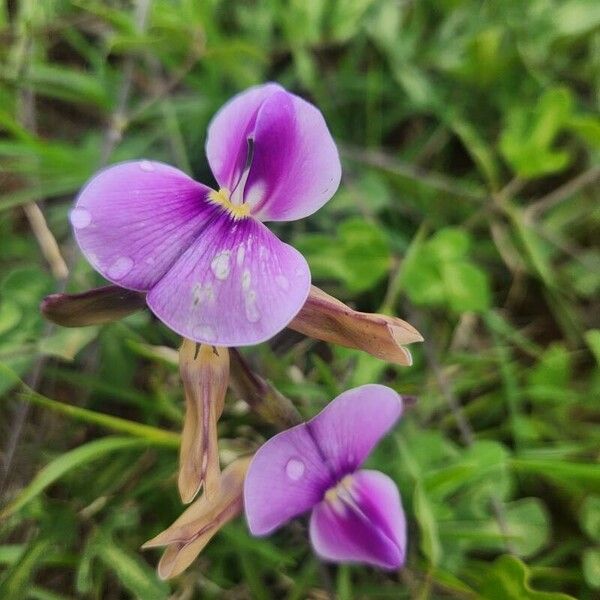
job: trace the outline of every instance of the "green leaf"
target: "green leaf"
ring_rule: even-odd
[[[491,568],[487,569],[482,583],[481,590],[482,597],[488,600],[574,600],[571,596],[561,593],[537,591],[531,587],[529,581],[531,574],[527,565],[514,556],[504,555],[495,560]]]
[[[470,237],[466,232],[453,228],[445,228],[417,247],[408,255],[402,267],[401,278],[403,287],[413,303],[432,306],[445,305],[454,312],[460,313],[469,311],[482,312],[488,309],[491,303],[489,285],[487,275],[469,259],[467,254],[470,246]]]
[[[17,562],[4,572],[4,576],[0,581],[0,597],[4,600],[21,600],[25,597],[25,593],[34,575],[36,570],[40,567],[45,554],[55,541],[43,536],[31,542],[22,554]]]
[[[432,566],[438,565],[441,557],[441,546],[439,537],[437,524],[431,503],[421,483],[417,482],[415,486],[413,498],[415,516],[419,525],[421,533],[420,540],[420,547],[423,553],[428,559]]]
[[[97,555],[107,568],[113,571],[126,589],[136,598],[147,600],[163,600],[169,596],[169,589],[167,584],[161,581],[153,570],[139,558],[130,554],[111,540],[102,538],[98,542],[95,550]]]
[[[580,517],[580,521],[582,528],[592,540],[600,542],[600,496],[588,496],[581,507]]]
[[[549,460],[515,458],[510,462],[514,469],[523,472],[534,473],[559,484],[583,489],[589,492],[600,493],[600,469],[597,463],[580,463],[556,460]]]
[[[585,335],[585,339],[597,362],[600,367],[600,329],[594,329],[586,332]]]
[[[471,243],[471,239],[468,233],[461,229],[453,228],[444,228],[434,234],[427,243],[427,251],[432,254],[436,261],[443,262],[458,260],[464,257],[467,253]]]
[[[568,122],[572,109],[572,93],[566,88],[560,87],[550,89],[541,96],[533,110],[518,105],[509,112],[506,124],[500,139],[500,150],[517,175],[523,178],[535,178],[564,169],[570,161],[570,154],[565,150],[557,150],[552,146],[557,135]]]
[[[545,403],[549,401],[564,402],[572,398],[573,392],[570,387],[571,369],[571,356],[563,344],[555,343],[547,348],[536,365],[528,372],[528,380],[527,393],[529,397],[534,399],[541,403]]]
[[[507,529],[511,544],[517,554],[522,557],[532,556],[538,552],[547,544],[550,534],[550,525],[547,510],[542,501],[537,498],[524,498],[508,504],[506,513]]]
[[[489,308],[491,303],[488,280],[486,274],[476,266],[468,262],[453,262],[445,264],[442,269],[442,276],[446,286],[447,298],[450,308],[457,313],[466,312],[483,312]]]
[[[600,548],[591,548],[584,551],[582,559],[583,574],[586,581],[589,586],[595,589],[600,589]]]
[[[296,239],[296,245],[302,253],[306,255],[314,278],[336,279],[344,283],[349,292],[356,293],[368,290],[389,272],[391,258],[388,238],[382,228],[361,219],[352,218],[345,221],[339,226],[335,237],[318,234],[306,234]]]
[[[107,437],[87,443],[60,455],[43,468],[9,505],[0,512],[0,518],[6,518],[16,512],[39,495],[47,488],[69,472],[113,452],[147,446],[147,441],[138,439],[118,437]]]
[[[42,353],[58,357],[68,361],[72,361],[78,353],[81,350],[97,337],[98,333],[98,327],[83,327],[79,328],[59,328],[51,336],[47,336],[42,339],[39,344],[39,349]]]

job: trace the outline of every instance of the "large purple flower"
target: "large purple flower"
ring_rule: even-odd
[[[290,221],[310,215],[330,199],[339,185],[341,170],[337,149],[318,108],[272,83],[255,87],[233,98],[216,114],[209,127],[206,148],[208,160],[220,188],[216,192],[167,164],[145,160],[120,163],[100,172],[83,189],[70,216],[81,249],[94,268],[111,281],[128,289],[148,292],[146,299],[151,310],[174,331],[197,342],[226,346],[248,345],[265,341],[287,325],[302,307],[310,291],[310,272],[304,256],[271,233],[261,221]]]
[[[391,389],[380,385],[366,385],[341,394],[312,420],[276,435],[261,447],[251,462],[244,486],[244,505],[249,528],[254,535],[266,535],[292,518],[312,509],[310,524],[310,538],[315,551],[326,560],[344,562],[361,562],[389,569],[398,568],[404,564],[406,543],[406,523],[398,490],[391,479],[378,471],[358,470],[374,446],[387,433],[402,414],[402,398]]]

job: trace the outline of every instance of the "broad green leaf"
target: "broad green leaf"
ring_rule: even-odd
[[[402,285],[410,299],[416,304],[435,306],[442,305],[457,313],[466,312],[483,312],[489,308],[491,301],[487,275],[469,259],[468,252],[470,244],[470,236],[464,231],[453,228],[445,228],[417,247],[408,255],[402,266],[401,277]]]
[[[448,302],[451,309],[456,313],[469,312],[483,312],[489,308],[491,302],[487,275],[475,265],[467,262],[450,262],[443,265],[442,270],[442,275],[446,288]]]
[[[595,589],[600,589],[600,547],[595,548],[590,548],[585,550],[583,554],[582,561],[583,571],[584,577],[589,586]]]
[[[391,258],[388,238],[382,228],[361,219],[352,218],[345,221],[339,226],[335,237],[318,234],[306,234],[296,239],[296,245],[305,254],[310,265],[314,278],[331,278],[343,282],[349,291],[355,293],[368,290],[389,272]]]
[[[600,496],[588,496],[585,500],[580,511],[580,521],[582,528],[592,540],[600,542]]]
[[[490,568],[486,569],[484,578],[481,587],[481,595],[487,600],[575,600],[570,596],[562,593],[537,591],[531,587],[529,581],[531,574],[527,565],[514,556],[504,555],[497,559]]]
[[[517,175],[523,178],[533,178],[563,170],[570,161],[570,154],[565,150],[554,149],[553,144],[556,136],[569,120],[572,108],[572,97],[569,89],[561,87],[549,89],[539,99],[533,111],[520,105],[514,107],[508,114],[507,122],[500,138],[500,150]]]

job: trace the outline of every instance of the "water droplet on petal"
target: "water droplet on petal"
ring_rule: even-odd
[[[109,268],[107,273],[109,278],[119,280],[126,276],[130,272],[134,265],[134,261],[129,257],[119,257]]]
[[[211,269],[213,273],[217,279],[224,280],[228,277],[230,269],[230,251],[225,251],[220,253],[214,257],[211,263]]]
[[[289,288],[289,282],[287,278],[285,276],[281,275],[277,275],[276,277],[276,281],[279,286],[280,287],[284,290],[288,290]]]
[[[78,207],[73,209],[70,213],[70,221],[74,228],[78,229],[82,229],[88,226],[91,222],[92,218],[91,213],[87,209]]]
[[[147,172],[151,172],[155,171],[155,167],[154,166],[150,161],[146,160],[142,160],[140,163],[140,169],[143,171]]]
[[[305,464],[300,460],[295,458],[291,458],[287,463],[285,468],[286,474],[290,479],[294,481],[298,481],[303,475],[305,470]]]

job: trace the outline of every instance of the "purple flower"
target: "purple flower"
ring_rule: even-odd
[[[366,385],[341,394],[313,419],[276,435],[260,448],[251,462],[244,486],[244,505],[249,528],[254,535],[266,535],[291,519],[311,509],[310,538],[316,553],[326,560],[344,562],[361,562],[388,569],[398,568],[404,564],[406,543],[406,523],[398,490],[391,479],[378,471],[358,469],[378,441],[390,430],[402,413],[402,398],[391,389],[380,385]]]
[[[119,286],[146,293],[147,306],[169,327],[185,337],[203,343],[225,346],[249,345],[265,341],[286,326],[303,306],[310,289],[310,271],[302,254],[280,240],[263,225],[263,221],[290,221],[310,215],[330,199],[340,183],[341,169],[337,150],[319,109],[272,83],[255,87],[233,98],[215,115],[209,127],[206,149],[209,164],[221,189],[214,191],[167,164],[145,160],[120,163],[98,173],[83,189],[70,216],[79,245],[90,263],[105,277]]]

